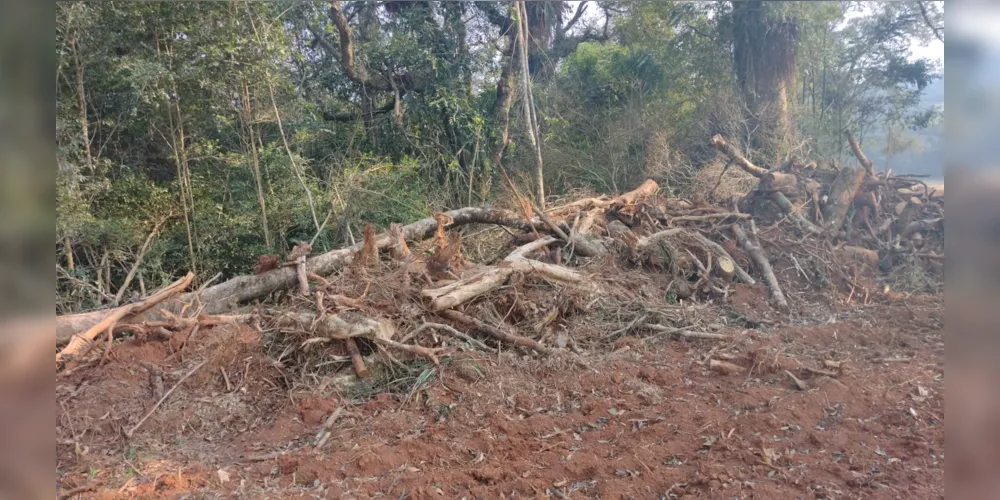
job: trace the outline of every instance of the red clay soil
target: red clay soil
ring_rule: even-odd
[[[244,327],[203,331],[180,351],[184,339],[121,343],[103,367],[84,367],[57,380],[57,477],[61,492],[90,485],[80,498],[197,498],[236,494],[246,498],[742,498],[944,498],[944,424],[943,297],[910,297],[907,302],[855,304],[810,325],[787,319],[772,329],[747,319],[757,329],[722,328],[737,339],[731,342],[674,340],[664,337],[626,337],[584,357],[539,358],[512,351],[445,362],[426,390],[378,395],[368,401],[351,403],[322,381],[301,386],[300,377],[271,364],[259,335]],[[208,360],[128,439],[125,434],[157,402],[156,384],[141,362],[161,367],[165,390],[202,360]],[[735,290],[731,305],[718,312],[736,320],[768,307],[761,288]],[[323,422],[338,406],[344,410],[322,450],[313,446]],[[742,366],[741,373],[728,375],[711,371],[705,362],[710,356]],[[808,385],[799,390],[786,370]],[[823,365],[826,360],[842,362],[841,370]]]

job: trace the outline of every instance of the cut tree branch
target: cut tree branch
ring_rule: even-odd
[[[711,142],[714,147],[725,154],[745,171],[755,177],[760,178],[769,172],[765,169],[755,165],[751,162],[734,146],[728,142],[720,135],[717,135],[712,138]]]
[[[875,177],[873,162],[865,155],[856,139],[853,135],[850,130],[845,130],[845,133],[850,146],[853,152],[865,170],[865,171],[869,177]]]
[[[731,228],[740,246],[748,253],[755,263],[763,276],[771,293],[772,298],[779,307],[784,310],[788,310],[788,304],[786,300],[771,266],[760,246],[751,242],[746,234],[738,224],[733,224]]]

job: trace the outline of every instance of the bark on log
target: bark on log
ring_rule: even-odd
[[[841,169],[831,185],[827,204],[823,209],[823,216],[825,228],[831,231],[836,231],[840,229],[865,177],[865,169],[846,167]]]
[[[162,307],[173,313],[179,313],[185,304],[200,300],[205,307],[203,312],[207,314],[219,314],[229,311],[236,305],[293,285],[298,279],[293,267],[282,267],[259,275],[239,276],[197,292],[189,292],[163,302]],[[495,224],[529,231],[533,228],[545,228],[539,221],[526,221],[521,217],[509,211],[474,207],[467,207],[447,212],[452,221],[449,228],[472,223]],[[329,274],[351,262],[362,243],[349,247],[331,251],[308,259],[306,264],[307,272],[322,275]],[[67,342],[73,334],[88,329],[115,309],[57,317],[57,345]],[[422,240],[433,234],[438,224],[432,216],[401,227],[403,238],[411,240]],[[161,320],[166,318],[156,310],[135,316],[131,321]],[[395,242],[388,232],[376,237],[376,246],[381,249],[390,247]]]
[[[74,355],[91,342],[100,334],[113,329],[117,322],[128,316],[141,313],[187,288],[194,279],[194,274],[189,272],[186,276],[168,286],[144,300],[106,312],[103,318],[92,325],[85,331],[77,335],[73,335],[69,342],[61,351],[56,354],[56,363],[61,363],[68,356]]]
[[[717,135],[712,138],[711,142],[714,147],[728,156],[732,160],[742,169],[755,177],[760,178],[769,172],[765,169],[755,165],[746,158],[736,147],[729,143],[720,135]]]
[[[732,230],[739,244],[753,260],[759,269],[771,293],[772,298],[776,304],[782,309],[788,309],[788,304],[780,287],[769,262],[760,246],[751,242],[742,228],[738,225],[734,224]]]

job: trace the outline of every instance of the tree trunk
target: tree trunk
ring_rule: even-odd
[[[261,224],[266,248],[272,249],[270,238],[267,215],[266,203],[263,190],[263,181],[261,173],[256,141],[254,136],[253,119],[253,104],[250,98],[249,90],[247,84],[243,83],[243,88],[241,93],[243,97],[243,110],[242,115],[245,128],[248,138],[246,142],[247,151],[250,156],[250,164],[256,187],[256,191],[261,214]]]
[[[79,110],[79,122],[81,129],[81,137],[84,148],[85,156],[85,165],[89,170],[93,168],[93,162],[87,112],[87,106],[84,79],[84,69],[77,42],[78,35],[73,37],[69,40],[70,47],[73,54],[75,66],[76,88],[77,98]]]
[[[545,210],[545,199],[544,172],[541,145],[541,138],[537,131],[537,121],[535,115],[533,96],[531,88],[530,75],[527,53],[528,40],[527,9],[524,0],[520,0],[517,4],[518,11],[519,43],[518,42],[521,61],[522,91],[522,101],[524,105],[524,116],[527,126],[529,139],[535,151],[536,161],[536,176],[538,203],[541,209]]]

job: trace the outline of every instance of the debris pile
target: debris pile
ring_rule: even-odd
[[[454,351],[512,348],[544,355],[581,352],[581,346],[641,331],[703,339],[727,338],[722,334],[696,330],[705,325],[691,305],[727,301],[737,284],[766,286],[775,311],[793,316],[807,306],[791,283],[827,293],[897,300],[900,294],[887,284],[903,269],[908,276],[918,273],[924,285],[938,282],[944,271],[943,197],[916,177],[879,174],[848,133],[860,167],[826,165],[792,158],[773,171],[755,165],[720,135],[711,142],[734,165],[760,179],[757,189],[726,207],[699,201],[664,197],[653,179],[620,196],[572,200],[543,210],[520,198],[521,213],[492,208],[465,207],[405,225],[394,224],[382,235],[369,225],[360,244],[309,257],[312,249],[303,243],[284,261],[222,283],[181,294],[195,276],[189,275],[142,301],[116,309],[58,317],[58,365],[66,370],[101,360],[90,352],[103,343],[105,357],[116,334],[128,333],[152,341],[184,332],[187,343],[200,328],[227,323],[246,323],[269,335],[271,360],[277,366],[314,364],[367,376],[372,362],[398,364],[401,357],[422,357],[436,365]],[[511,235],[505,256],[493,262],[472,262],[467,252],[480,243],[469,226],[501,227]]]

